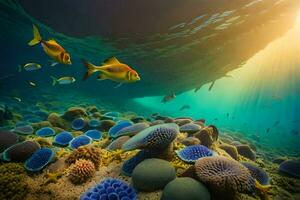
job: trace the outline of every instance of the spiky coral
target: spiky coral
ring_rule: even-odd
[[[72,164],[76,162],[76,160],[83,159],[92,161],[94,164],[96,169],[98,169],[101,163],[101,151],[100,149],[89,145],[90,146],[84,146],[80,147],[72,152],[68,157],[65,162],[69,164]]]
[[[19,164],[13,163],[8,163],[0,166],[0,199],[9,199],[20,200],[25,199],[26,196],[28,191],[28,187],[25,181],[25,171],[23,167]]]
[[[77,159],[74,165],[73,163],[70,167],[68,176],[70,181],[74,184],[81,184],[86,182],[94,176],[95,172],[95,166],[92,161],[88,160],[80,159],[78,161]]]

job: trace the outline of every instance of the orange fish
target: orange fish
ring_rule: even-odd
[[[137,72],[127,65],[118,61],[117,58],[114,57],[107,59],[104,61],[102,66],[96,66],[86,61],[83,61],[83,62],[87,69],[87,71],[85,74],[83,79],[85,80],[91,75],[96,72],[100,72],[102,73],[98,76],[98,80],[103,80],[108,79],[116,82],[123,83],[130,83],[135,82],[140,80],[140,78]]]
[[[34,38],[28,43],[29,46],[33,46],[39,44],[41,44],[46,54],[50,57],[55,61],[58,62],[51,65],[53,66],[58,63],[70,65],[71,63],[71,59],[69,53],[68,54],[62,46],[61,46],[54,40],[53,39],[46,41],[42,39],[40,34],[36,26],[34,24],[33,27],[33,34]]]

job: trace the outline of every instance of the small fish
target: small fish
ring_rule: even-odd
[[[87,71],[84,76],[83,80],[85,80],[94,73],[97,72],[101,72],[99,76],[98,75],[98,80],[104,80],[108,79],[119,83],[122,83],[117,86],[118,87],[123,83],[130,83],[135,82],[140,80],[140,78],[137,72],[127,65],[118,61],[116,57],[113,57],[109,58],[104,61],[102,66],[96,66],[86,61],[83,61],[83,63],[87,69]]]
[[[190,109],[190,106],[188,105],[183,105],[179,110],[181,111],[186,109]]]
[[[219,118],[214,118],[215,121],[219,120],[217,119]]]
[[[166,103],[174,99],[175,97],[176,99],[176,94],[175,93],[171,93],[171,94],[164,96],[162,100],[161,101],[162,103]]]
[[[25,71],[32,71],[36,70],[41,69],[41,65],[36,63],[25,63],[27,64],[19,65],[18,66],[18,71],[21,72],[23,68]]]
[[[211,85],[209,87],[208,91],[212,91],[211,90],[215,83],[215,79],[214,81],[212,81]]]
[[[227,118],[229,117],[229,113],[226,114]]]
[[[266,133],[269,133],[270,132],[270,128],[267,128],[266,131]]]
[[[71,58],[69,54],[70,53],[65,52],[67,51],[53,39],[47,41],[43,40],[39,32],[38,28],[34,25],[33,26],[33,34],[34,38],[28,43],[29,46],[33,46],[39,44],[41,44],[45,53],[56,62],[59,63],[69,65],[71,65]]]
[[[53,80],[52,85],[55,86],[57,84],[63,85],[75,83],[74,82],[77,80],[73,77],[64,77],[58,78],[51,76],[52,80]]]
[[[22,101],[21,98],[17,97],[13,97],[13,99],[18,100],[16,101],[21,102]]]
[[[34,88],[36,85],[37,84],[31,81],[28,81],[29,85],[33,86]]]
[[[275,121],[275,123],[273,125],[274,128],[276,126],[281,122],[279,120]]]

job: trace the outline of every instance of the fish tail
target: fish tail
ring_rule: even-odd
[[[56,85],[58,81],[56,80],[58,79],[53,76],[49,76],[52,78],[52,85],[55,86]]]
[[[22,72],[22,66],[20,65],[18,65],[18,72]]]
[[[29,46],[33,46],[40,43],[42,40],[41,36],[38,29],[34,24],[33,26],[33,38],[28,44]]]
[[[85,80],[91,75],[95,72],[97,71],[96,66],[91,63],[87,61],[83,60],[83,63],[84,65],[87,69],[87,71],[84,75],[83,80]]]

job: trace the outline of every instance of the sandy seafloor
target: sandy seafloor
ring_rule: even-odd
[[[109,152],[104,148],[110,141],[105,137],[106,133],[104,133],[104,139],[98,142],[93,142],[93,146],[101,149],[101,164],[95,175],[92,179],[83,184],[77,185],[72,184],[68,177],[67,166],[64,161],[72,151],[69,149],[60,149],[51,145],[53,137],[45,138],[40,144],[48,146],[56,150],[56,157],[55,161],[43,169],[41,172],[33,174],[27,174],[24,180],[28,186],[27,191],[26,200],[72,200],[79,199],[80,195],[107,177],[112,177],[124,180],[131,185],[131,178],[121,174],[121,167],[123,162],[134,155],[138,151],[127,152],[119,154],[116,152]],[[267,172],[270,178],[271,189],[266,196],[252,196],[237,193],[235,199],[273,199],[277,200],[292,199],[296,200],[300,199],[300,179],[291,177],[278,172],[279,164],[273,162],[274,159],[282,158],[282,160],[293,159],[300,159],[292,155],[285,152],[281,152],[271,148],[265,148],[258,143],[260,142],[244,137],[242,133],[235,133],[228,131],[220,131],[219,138],[212,146],[213,150],[225,156],[230,157],[227,153],[218,148],[219,144],[229,143],[233,141],[238,141],[243,144],[247,144],[255,151],[257,158],[255,163]],[[97,111],[101,115],[97,115],[100,120],[103,113],[110,111],[115,111],[111,106],[107,107],[103,102],[81,103],[90,101],[82,97],[63,101],[60,99],[51,99],[51,96],[45,95],[44,97],[28,98],[24,98],[19,102],[11,96],[4,97],[2,102],[12,110],[13,118],[3,122],[1,129],[12,129],[18,121],[21,121],[25,111],[29,111],[34,107],[45,111],[50,115],[54,113],[61,115],[65,113],[68,109],[75,106],[81,108],[86,111],[93,107],[97,106]],[[157,191],[153,192],[138,192],[138,199],[143,200],[160,199],[162,191]],[[122,112],[122,118],[127,119],[139,115],[132,112]],[[182,132],[175,141],[175,147],[180,146],[180,142],[187,135]],[[185,164],[181,164],[182,168],[176,168],[178,176],[191,165]],[[38,136],[30,135],[25,140],[36,140]],[[31,124],[36,129],[44,123],[39,122]],[[64,127],[56,127],[50,124],[57,132],[61,131]],[[61,177],[51,179],[51,175],[54,176],[61,173]],[[238,159],[252,162],[240,155]],[[72,131],[75,136],[84,132]],[[178,161],[174,152],[174,157],[172,163],[175,165],[174,159]],[[0,165],[6,164],[1,161]],[[92,118],[87,115],[86,118]]]

